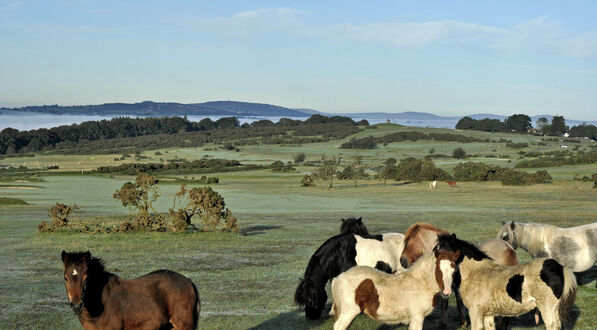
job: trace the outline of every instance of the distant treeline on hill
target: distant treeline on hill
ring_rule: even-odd
[[[255,165],[242,165],[238,160],[214,159],[200,159],[189,161],[185,160],[177,161],[171,161],[167,164],[159,163],[129,163],[116,166],[103,166],[93,171],[99,173],[113,173],[134,175],[140,172],[173,171],[176,172],[185,172],[185,170],[191,170],[195,173],[204,173],[221,172],[245,170],[263,168],[263,166]]]
[[[444,133],[433,133],[427,134],[416,131],[405,131],[394,133],[379,137],[375,137],[371,136],[358,139],[357,138],[353,138],[348,141],[341,144],[340,149],[375,149],[378,144],[384,144],[396,142],[410,141],[413,142],[420,140],[452,141],[463,143],[480,142],[488,142],[489,139],[482,140],[474,137],[470,137],[458,134]]]
[[[563,116],[554,116],[550,123],[547,118],[538,118],[534,130],[531,122],[531,118],[523,114],[516,114],[509,117],[503,122],[497,119],[491,119],[487,118],[478,120],[473,119],[467,116],[460,119],[455,127],[456,129],[485,131],[490,132],[512,132],[525,133],[529,132],[552,136],[560,136],[567,132],[574,137],[587,137],[597,141],[597,126],[583,124],[570,128],[565,124],[565,120]]]
[[[202,143],[210,142],[214,139],[205,138],[225,129],[227,136],[243,138],[249,137],[283,135],[291,130],[302,136],[325,134],[332,138],[342,138],[348,135],[343,131],[353,133],[358,130],[357,125],[368,125],[367,120],[356,123],[350,118],[341,116],[327,117],[316,114],[304,121],[282,118],[276,123],[266,120],[261,120],[248,124],[239,125],[237,117],[225,117],[216,121],[206,118],[198,122],[193,122],[181,117],[139,118],[118,117],[110,120],[90,121],[79,124],[66,125],[48,129],[41,129],[26,131],[21,131],[11,128],[6,128],[0,132],[0,154],[13,154],[38,151],[57,148],[66,149],[96,141],[100,142],[97,147],[111,144],[115,147],[124,147],[130,145],[132,141],[125,143],[106,143],[106,140],[119,139],[119,140],[154,135],[177,135],[181,133],[200,132],[206,132],[205,136],[201,137],[193,136],[193,140],[198,140]],[[153,145],[160,147],[165,146],[157,141],[148,141]],[[187,135],[182,142],[190,140]],[[340,131],[344,133],[333,134]],[[219,136],[222,141],[224,136]],[[167,139],[171,142],[176,140]]]

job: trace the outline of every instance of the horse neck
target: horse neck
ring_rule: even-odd
[[[104,287],[108,284],[111,277],[117,277],[117,276],[102,269],[94,273],[88,274],[88,276],[85,294],[83,302],[84,308],[87,312],[90,317],[94,318],[100,316],[104,309],[102,298]]]
[[[526,251],[533,256],[539,251],[543,249],[543,242],[546,238],[546,231],[547,227],[537,225],[522,223],[518,224],[517,222],[515,229],[516,237],[518,245]]]
[[[419,281],[425,282],[429,286],[431,286],[435,291],[435,289],[439,290],[439,286],[435,280],[435,276],[436,258],[434,254],[425,254],[416,261],[406,272]]]

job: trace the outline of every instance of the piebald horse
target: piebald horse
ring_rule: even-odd
[[[105,270],[102,261],[98,258],[92,257],[89,251],[85,252],[68,253],[62,250],[62,259],[64,267],[64,278],[66,290],[71,308],[78,317],[81,324],[85,329],[170,329],[185,330],[196,329],[200,310],[200,298],[195,286],[188,278],[178,273],[167,270],[160,270],[149,273],[136,279],[126,280]]]
[[[504,223],[499,232],[497,238],[508,242],[515,248],[520,247],[526,251],[534,258],[552,258],[562,265],[570,269],[574,272],[582,272],[591,268],[597,261],[597,222],[580,226],[568,228],[560,228],[552,225],[531,223],[516,223],[512,221],[511,223]]]
[[[400,233],[386,233],[382,235],[369,235],[360,218],[343,220],[342,233],[328,239],[314,252],[309,261],[303,277],[296,289],[294,299],[295,305],[305,306],[305,318],[312,320],[319,319],[327,300],[327,295],[325,288],[327,282],[352,267],[359,265],[374,267],[388,273],[392,273],[402,268],[400,264],[400,256],[402,252],[404,235]],[[350,228],[360,233],[355,235]]]
[[[547,330],[559,330],[566,319],[575,300],[577,287],[575,275],[571,270],[559,264],[556,260],[543,258],[535,259],[528,263],[509,267],[505,267],[496,263],[475,245],[457,238],[453,235],[439,235],[437,249],[462,252],[457,262],[461,280],[459,291],[463,301],[469,310],[472,330],[485,329],[495,329],[494,316],[518,316],[539,308]]]
[[[423,255],[431,252],[437,244],[438,235],[445,234],[449,234],[449,232],[434,226],[428,223],[415,223],[408,228],[405,234],[404,247],[400,260],[403,267],[407,268]],[[516,252],[508,243],[497,239],[493,239],[481,243],[478,247],[498,263],[504,266],[513,266],[518,264],[518,258]],[[457,288],[459,281],[458,273],[455,279],[455,293],[461,326],[465,326],[467,323],[461,298]],[[442,301],[441,320],[442,325],[446,325],[448,300]]]
[[[409,330],[422,329],[425,316],[432,312],[438,293],[446,300],[451,293],[451,289],[456,260],[460,257],[460,252],[454,252],[437,250],[420,258],[412,267],[407,270],[393,274],[387,274],[370,267],[362,266],[354,267],[335,278],[332,282],[333,305],[331,314],[335,316],[334,330],[342,330],[347,328],[356,316],[363,312],[372,318],[379,320],[385,323],[400,323],[409,324]]]

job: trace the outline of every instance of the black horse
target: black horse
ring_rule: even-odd
[[[310,260],[304,274],[295,292],[294,300],[297,305],[305,307],[306,318],[313,320],[320,318],[327,299],[325,288],[327,282],[341,273],[357,265],[357,254],[360,259],[359,265],[370,265],[388,273],[393,273],[400,265],[399,261],[401,250],[403,235],[395,233],[380,235],[370,235],[362,222],[361,218],[351,218],[349,219],[342,219],[341,234],[332,237],[327,240],[315,251]],[[382,254],[386,256],[381,260],[367,260],[368,251],[372,249],[383,249]]]

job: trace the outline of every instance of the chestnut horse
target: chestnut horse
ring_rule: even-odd
[[[448,187],[456,187],[456,181],[448,180],[444,181],[450,186]]]
[[[200,298],[195,286],[189,279],[178,273],[167,270],[158,270],[132,280],[125,280],[105,270],[101,259],[92,257],[89,251],[70,253],[62,251],[65,285],[71,308],[78,317],[82,326],[87,329],[197,329],[200,307]]]
[[[445,234],[449,234],[449,232],[436,227],[428,223],[416,223],[407,229],[404,240],[404,248],[400,260],[402,266],[406,268],[413,263],[424,254],[430,253],[436,245],[438,235]],[[480,243],[479,248],[495,261],[501,265],[506,266],[513,266],[518,264],[518,258],[514,249],[503,240],[493,239]],[[464,307],[457,287],[459,282],[459,276],[457,273],[455,283],[455,295],[460,318],[461,325],[463,326],[467,324],[464,312]],[[442,303],[441,324],[446,325],[447,300],[443,300]]]

